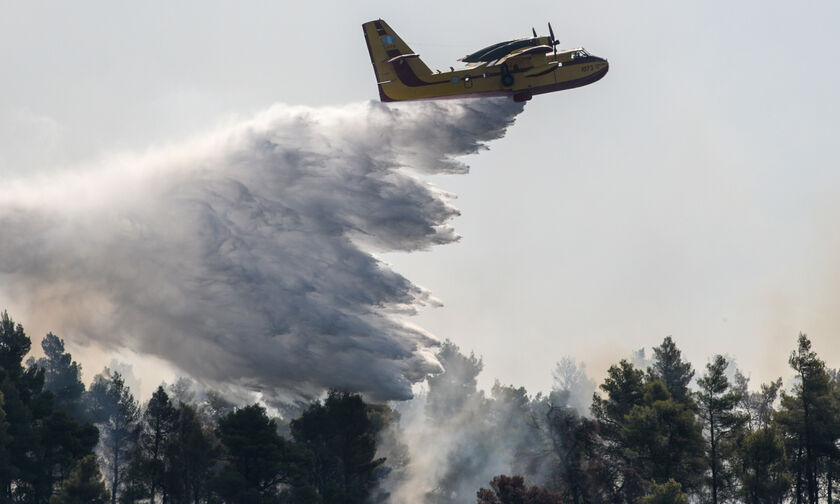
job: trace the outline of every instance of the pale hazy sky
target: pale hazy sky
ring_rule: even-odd
[[[445,69],[465,54],[496,41],[528,35],[533,25],[541,34],[550,19],[563,48],[581,46],[611,62],[606,78],[585,88],[535,97],[505,137],[490,144],[491,150],[469,158],[470,175],[434,176],[432,183],[458,195],[460,242],[413,254],[388,254],[383,258],[411,280],[430,290],[446,306],[426,310],[411,321],[485,357],[484,386],[495,378],[536,391],[549,389],[553,364],[566,354],[585,361],[590,374],[600,379],[607,366],[634,349],[656,345],[669,334],[698,369],[715,353],[730,354],[758,383],[786,373],[786,360],[799,331],[807,332],[830,367],[840,366],[840,239],[836,148],[840,63],[836,63],[838,2],[518,2],[461,2],[223,2],[0,2],[0,178],[67,168],[112,153],[172,144],[263,110],[275,102],[313,106],[336,105],[378,99],[360,24],[383,17],[431,67]],[[14,294],[0,287],[0,306],[14,310]],[[26,325],[62,332],[45,321],[26,321]],[[91,364],[86,379],[99,369]]]

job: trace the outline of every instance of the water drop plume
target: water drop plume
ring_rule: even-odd
[[[404,320],[419,306],[435,302],[431,295],[375,257],[376,252],[422,250],[459,239],[449,221],[458,213],[448,195],[424,181],[419,174],[465,173],[468,167],[456,157],[480,151],[487,141],[501,137],[523,107],[508,100],[478,100],[469,102],[416,103],[393,107],[373,102],[336,107],[314,108],[277,105],[251,119],[181,144],[137,154],[110,155],[88,166],[9,180],[0,194],[0,302],[25,307],[25,319],[37,319],[73,342],[94,342],[106,348],[126,348],[165,359],[178,369],[207,384],[236,386],[279,399],[310,397],[331,386],[362,392],[377,400],[410,398],[412,385],[440,368],[433,354],[436,338]]]

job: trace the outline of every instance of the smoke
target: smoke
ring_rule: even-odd
[[[473,354],[464,355],[454,343],[446,341],[436,354],[445,371],[427,379],[424,391],[412,400],[395,405],[400,414],[400,433],[380,439],[378,455],[397,462],[396,467],[381,487],[394,503],[458,504],[474,502],[477,489],[488,486],[493,477],[503,474],[523,476],[531,484],[554,488],[557,484],[555,475],[563,466],[566,449],[563,429],[573,425],[589,408],[588,402],[584,411],[577,411],[574,399],[586,396],[591,403],[594,382],[586,375],[583,364],[564,356],[558,364],[556,385],[548,395],[528,393],[524,388],[502,385],[497,381],[488,394],[477,387],[477,378],[483,370],[483,361]]]
[[[455,157],[478,152],[487,141],[501,137],[523,107],[508,100],[478,100],[469,102],[423,103],[392,107],[370,102],[337,108],[273,107],[253,119],[181,145],[136,155],[112,156],[94,166],[7,181],[0,197],[0,298],[25,307],[28,316],[48,324],[69,340],[159,356],[199,381],[261,391],[268,400],[315,396],[328,386],[360,391],[377,400],[411,398],[411,385],[441,369],[433,354],[437,339],[400,318],[436,300],[372,255],[378,251],[414,251],[459,239],[449,222],[457,213],[448,195],[411,174],[405,167],[424,173],[466,173],[469,168]]]
[[[596,383],[587,375],[585,363],[565,355],[556,365],[553,373],[554,381],[553,393],[566,395],[563,402],[573,409],[580,415],[588,416],[593,395],[596,390]],[[642,357],[645,352],[642,350]]]

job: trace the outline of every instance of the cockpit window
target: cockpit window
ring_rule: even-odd
[[[585,58],[589,56],[589,54],[584,50],[579,50],[572,53],[571,58],[572,60],[580,58]]]

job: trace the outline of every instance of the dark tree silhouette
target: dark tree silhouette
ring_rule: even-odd
[[[291,432],[294,440],[304,446],[313,454],[314,468],[312,484],[325,503],[365,503],[376,483],[377,469],[386,461],[382,458],[376,458],[376,437],[382,426],[371,419],[371,409],[358,395],[332,390],[323,403],[315,402],[297,419],[291,422]]]
[[[264,408],[256,404],[236,410],[221,418],[218,429],[219,437],[224,447],[224,458],[227,463],[215,478],[212,484],[217,494],[227,502],[234,503],[267,503],[276,501],[283,487],[289,486],[296,487],[302,486],[299,475],[306,465],[307,459],[298,448],[278,434],[275,420],[269,419]]]
[[[603,398],[597,394],[593,395],[592,412],[602,425],[601,435],[606,439],[612,441],[620,441],[626,417],[634,407],[643,404],[644,398],[644,373],[625,360],[621,360],[619,364],[611,366],[608,370],[606,380],[598,387],[607,395]]]
[[[41,343],[45,356],[36,360],[32,359],[28,362],[29,367],[36,366],[43,369],[45,381],[44,388],[53,393],[56,406],[68,412],[76,419],[84,419],[84,412],[82,398],[85,388],[81,380],[81,365],[72,359],[71,355],[65,351],[64,340],[50,332],[44,338]]]
[[[749,379],[744,376],[739,369],[735,371],[733,390],[740,395],[739,408],[747,417],[746,427],[750,432],[764,428],[769,427],[772,422],[775,411],[774,407],[783,383],[781,377],[774,381],[767,384],[762,384],[759,391],[752,392],[748,390]]]
[[[639,500],[639,504],[688,504],[688,496],[682,491],[681,484],[670,478],[667,482],[661,483],[651,482],[649,486],[649,493]]]
[[[699,414],[703,420],[708,437],[706,441],[706,452],[711,475],[709,482],[712,504],[719,504],[719,492],[722,501],[734,495],[732,458],[734,454],[736,437],[747,420],[746,415],[738,414],[735,409],[741,399],[741,395],[732,389],[725,373],[728,364],[724,356],[718,355],[706,367],[706,373],[697,382],[700,389],[696,394]]]
[[[132,459],[130,455],[134,449],[139,432],[138,423],[140,416],[139,406],[119,373],[113,372],[106,368],[103,373],[95,376],[87,395],[91,418],[100,429],[103,459],[109,469],[110,487],[112,504],[116,504],[121,490],[122,482],[121,478]]]
[[[518,476],[509,477],[505,475],[500,475],[493,478],[490,484],[490,489],[481,488],[477,493],[477,504],[562,504],[562,499],[560,494],[553,493],[543,488],[532,486],[526,486],[522,477]]]
[[[787,437],[794,471],[794,493],[798,503],[806,497],[809,504],[817,504],[820,492],[819,483],[821,474],[829,461],[838,458],[837,443],[840,438],[840,404],[834,384],[823,362],[811,348],[811,342],[805,334],[800,334],[798,338],[798,348],[789,357],[789,365],[796,371],[799,383],[794,386],[793,394],[782,393],[781,408],[777,415],[777,419]],[[835,478],[831,475],[826,475],[829,483]],[[830,494],[831,490],[830,484],[827,489]]]
[[[592,413],[595,418],[602,443],[602,474],[599,480],[606,500],[613,502],[635,502],[644,492],[643,470],[634,452],[628,450],[627,433],[628,417],[631,411],[645,404],[645,374],[625,360],[608,368],[607,377],[599,388],[607,395],[603,398],[597,394],[593,395]]]
[[[90,453],[97,440],[98,434],[95,427],[88,425],[81,425],[64,411],[55,407],[52,393],[44,389],[44,370],[36,366],[22,367],[22,360],[31,347],[31,343],[22,326],[13,322],[7,313],[0,314],[0,393],[5,420],[0,420],[0,502],[46,502],[54,491],[56,484],[68,475],[75,462]]]
[[[198,415],[192,406],[183,403],[178,406],[174,430],[171,434],[166,449],[166,458],[164,479],[170,501],[174,504],[201,503],[209,493],[208,483],[211,476],[211,469],[216,461],[218,451],[215,447],[212,432],[204,428]]]
[[[736,467],[740,486],[740,499],[748,504],[776,504],[781,502],[788,490],[792,478],[788,470],[783,438],[776,431],[776,427],[762,427],[748,434],[742,441],[738,451],[739,462]]]
[[[602,482],[609,479],[610,475],[605,473],[605,463],[597,434],[598,425],[596,421],[582,417],[578,414],[576,409],[561,402],[549,402],[545,420],[552,451],[557,461],[556,476],[552,479],[558,482],[551,486],[553,490],[558,490],[564,501],[576,504],[606,500],[605,496],[610,494],[604,491]]]
[[[676,402],[684,403],[691,400],[688,386],[694,375],[691,364],[682,360],[682,355],[671,336],[667,336],[659,347],[653,347],[654,357],[653,364],[648,372],[651,379],[660,379]]]
[[[661,381],[655,380],[645,385],[644,404],[635,406],[626,417],[623,445],[634,457],[633,465],[645,480],[653,480],[657,483],[664,483],[673,478],[686,490],[694,490],[698,488],[703,470],[703,449],[702,426],[695,416],[693,409],[686,404],[675,401]]]
[[[491,469],[503,463],[515,476],[498,476],[475,494],[480,504],[685,504],[691,502],[765,504],[834,502],[840,471],[840,371],[827,368],[802,333],[788,362],[797,375],[792,387],[783,391],[781,378],[750,392],[748,379],[738,370],[732,383],[726,376],[727,360],[716,354],[692,388],[693,371],[669,336],[656,348],[647,373],[624,360],[610,367],[591,404],[592,419],[581,414],[580,391],[591,386],[577,364],[566,358],[556,370],[558,387],[547,396],[530,396],[523,387],[494,385],[488,396],[476,385],[483,361],[474,355],[462,355],[456,345],[447,341],[437,354],[446,371],[429,378],[425,416],[431,427],[451,440],[442,457],[435,488],[425,491],[425,503],[447,504],[468,501],[479,484],[505,469]],[[158,504],[357,504],[389,501],[392,486],[379,484],[385,477],[405,482],[410,465],[407,448],[400,445],[399,415],[387,405],[366,404],[359,395],[331,390],[324,400],[279,409],[291,422],[273,420],[259,404],[236,409],[221,393],[203,389],[185,377],[167,390],[160,386],[141,411],[121,375],[105,370],[84,393],[80,367],[65,350],[64,341],[49,332],[42,342],[45,357],[24,362],[32,344],[23,329],[4,312],[0,316],[0,503],[21,504],[129,503]],[[91,450],[100,441],[100,466]],[[80,422],[80,417],[93,419],[101,429]]]
[[[473,400],[477,393],[477,377],[483,367],[482,360],[471,353],[468,357],[460,353],[459,347],[447,339],[435,355],[444,367],[444,372],[428,378],[429,391],[426,404],[426,413],[430,420],[439,423],[451,418],[466,404]]]
[[[49,504],[105,504],[111,499],[107,490],[95,456],[91,454],[79,460],[67,478],[62,484],[57,493],[49,500]]]
[[[150,504],[155,504],[158,492],[162,493],[161,498],[163,503],[168,501],[168,489],[163,478],[168,469],[166,462],[166,451],[176,428],[178,413],[162,386],[159,386],[147,404],[141,418],[137,450],[135,452],[136,461],[144,487],[148,492]]]

